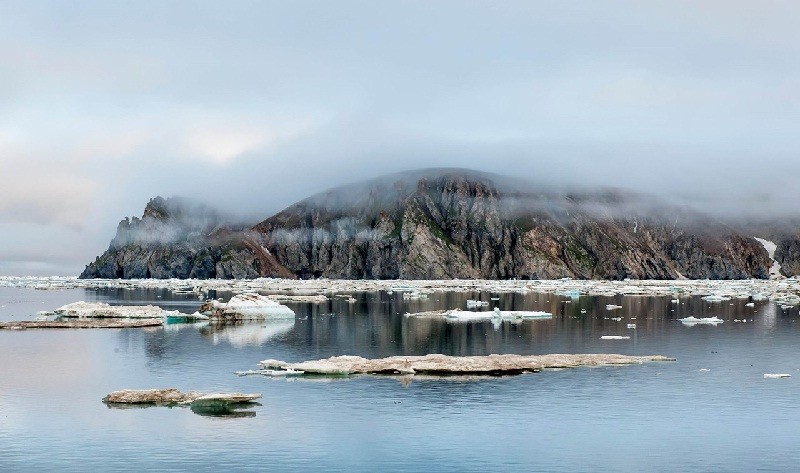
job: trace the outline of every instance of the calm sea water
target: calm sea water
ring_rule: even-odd
[[[665,297],[567,298],[544,294],[497,295],[502,309],[548,310],[555,318],[494,326],[491,322],[454,324],[438,320],[404,318],[403,312],[463,307],[467,298],[489,299],[494,293],[436,293],[426,301],[403,301],[401,293],[356,293],[356,304],[335,298],[326,304],[289,304],[298,314],[296,321],[223,327],[174,325],[161,329],[0,331],[0,472],[82,471],[654,471],[796,471],[800,467],[798,383],[800,379],[800,326],[796,309],[784,310],[767,301],[746,308],[747,299],[714,304],[686,297],[677,306]],[[554,371],[477,381],[451,378],[405,382],[395,378],[362,377],[311,381],[234,376],[233,371],[256,368],[257,361],[268,358],[296,361],[346,354],[377,357],[401,354],[441,353],[455,355],[502,353],[536,354],[553,353],[588,353],[661,354],[676,357],[678,362]],[[263,392],[262,404],[236,416],[202,416],[184,408],[110,409],[100,401],[106,393],[120,388],[176,387],[183,390]],[[0,320],[29,319],[38,311],[80,300],[101,300],[116,304],[155,304],[190,312],[201,303],[195,297],[156,290],[86,290],[46,291],[0,288]],[[722,325],[686,327],[674,319],[690,315],[723,317]],[[791,373],[791,379],[764,380],[763,373]],[[631,340],[600,340],[601,335],[631,335]],[[611,302],[624,307],[611,313],[604,308]]]

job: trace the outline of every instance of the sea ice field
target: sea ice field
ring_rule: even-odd
[[[0,330],[0,471],[306,471],[311,468],[334,471],[711,471],[792,470],[800,460],[793,438],[800,424],[800,409],[795,401],[800,371],[797,295],[800,285],[795,279],[731,281],[303,281],[274,280],[226,281],[143,280],[135,281],[0,277],[0,322],[36,319],[37,314],[79,301],[108,303],[112,306],[147,305],[191,315],[208,299],[227,301],[237,294],[258,293],[273,296],[295,313],[294,319],[224,322],[205,321],[138,328]],[[345,376],[236,376],[237,372],[258,371],[263,360],[280,360],[290,367],[345,354],[368,358],[419,357],[429,354],[454,356],[579,354],[662,355],[676,360],[551,370],[508,376],[353,375]],[[175,388],[183,392],[261,393],[257,403],[243,410],[199,411],[181,407],[122,408],[101,402],[104,396],[120,389]],[[454,322],[443,316],[409,316],[424,313],[493,312],[496,307],[502,313],[547,314],[551,317],[478,317]]]

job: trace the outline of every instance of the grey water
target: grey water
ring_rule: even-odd
[[[797,471],[800,456],[796,436],[800,429],[800,405],[797,401],[800,361],[798,312],[764,301],[747,308],[747,299],[713,303],[686,296],[674,305],[668,297],[584,297],[573,299],[547,294],[440,293],[419,301],[403,300],[401,293],[355,293],[355,304],[337,297],[325,304],[287,303],[297,314],[296,321],[225,326],[171,325],[156,329],[0,331],[0,472],[83,471]],[[256,368],[258,361],[268,358],[296,361],[346,354],[374,357],[442,353],[451,355],[577,353],[667,354],[678,361],[619,367],[583,368],[478,380],[451,378],[417,380],[388,377],[301,380],[237,377],[232,372]],[[117,304],[152,304],[191,313],[200,303],[196,296],[160,290],[83,290],[43,291],[0,287],[0,320],[25,320],[69,302],[92,299]],[[186,408],[113,409],[100,402],[113,389],[175,387],[181,390],[263,392],[260,405],[225,415],[199,415]],[[491,303],[503,309],[545,310],[554,313],[553,319],[495,324],[491,322],[449,323],[443,320],[406,318],[403,313],[465,307],[466,298],[488,300],[500,297]],[[686,326],[675,319],[688,316],[723,318],[718,326]],[[792,373],[789,379],[763,379],[763,373]],[[600,340],[601,335],[629,335],[630,340]],[[613,312],[605,308],[610,302],[624,307]]]

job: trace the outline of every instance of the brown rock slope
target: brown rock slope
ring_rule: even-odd
[[[687,209],[666,205],[648,197],[614,190],[566,192],[473,171],[443,169],[397,174],[328,191],[297,203],[247,230],[222,226],[210,211],[199,212],[202,217],[186,218],[192,213],[171,201],[152,200],[142,219],[123,220],[108,251],[87,267],[81,277],[148,277],[247,278],[260,276],[389,279],[487,278],[492,279],[522,278],[671,279],[682,277],[724,279],[767,278],[770,259],[761,244],[725,225]]]

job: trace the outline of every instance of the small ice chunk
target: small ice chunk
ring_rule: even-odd
[[[621,307],[623,306],[613,304],[609,304],[605,306],[607,310],[615,310],[623,308]]]
[[[636,328],[636,324],[634,323],[629,323],[628,325],[627,323],[627,328],[631,329],[635,329]]]
[[[786,378],[790,378],[791,376],[790,374],[780,373],[766,373],[763,375],[765,379],[775,379]]]
[[[607,335],[606,335],[599,337],[603,340],[626,340],[630,339],[630,336]]]
[[[475,300],[467,300],[466,302],[466,306],[468,309],[471,308],[485,307],[489,305],[489,303],[485,301]]]
[[[697,318],[693,316],[688,317],[677,320],[681,321],[684,325],[691,326],[700,324],[711,325],[715,325],[725,322],[716,316],[708,318]]]

